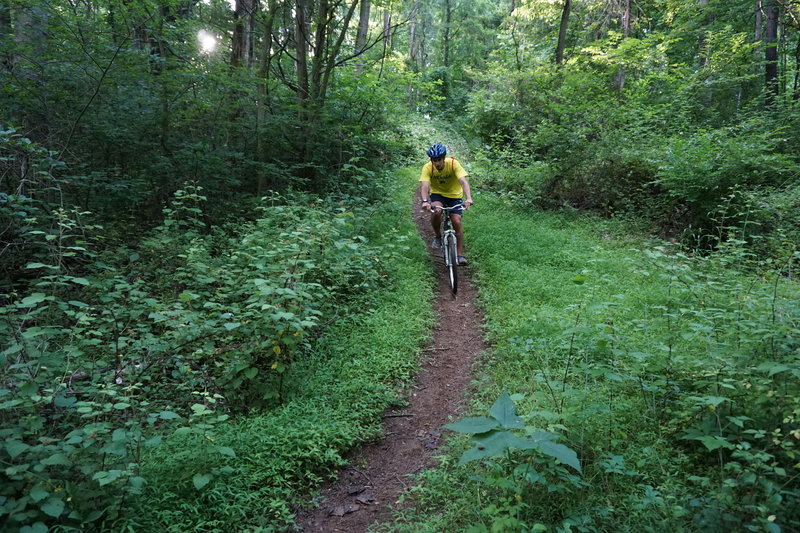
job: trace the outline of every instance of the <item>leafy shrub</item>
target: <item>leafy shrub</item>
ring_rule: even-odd
[[[0,230],[0,239],[3,277],[1,283],[2,290],[11,290],[19,281],[24,285],[27,274],[24,266],[31,262],[46,263],[52,260],[53,251],[57,246],[60,234],[59,221],[71,215],[61,202],[63,181],[57,177],[65,165],[56,157],[56,153],[32,142],[18,133],[15,128],[0,126],[0,168],[3,174],[3,189],[0,193],[0,218],[4,221]]]
[[[729,213],[727,208],[719,221],[723,231],[731,238],[747,243],[748,248],[756,257],[773,259],[777,265],[788,273],[795,271],[799,260],[798,247],[800,240],[800,222],[795,215],[800,211],[800,185],[794,184],[784,188],[766,188],[747,191],[736,189],[732,194],[740,198],[732,204],[739,208],[738,212]]]
[[[85,529],[101,520],[111,524],[124,509],[126,498],[140,494],[146,481],[140,474],[143,448],[159,445],[164,432],[201,442],[213,442],[215,429],[231,412],[270,406],[282,400],[284,375],[318,334],[323,320],[332,320],[353,301],[375,291],[384,278],[385,248],[380,257],[346,203],[327,206],[308,196],[291,203],[276,197],[269,198],[257,223],[243,224],[236,235],[209,234],[202,220],[205,198],[201,187],[190,184],[176,192],[162,224],[137,252],[109,250],[97,255],[98,243],[91,236],[92,227],[70,218],[71,212],[63,209],[53,230],[30,233],[41,242],[42,262],[28,263],[30,292],[5,294],[0,313],[0,334],[5,340],[0,353],[0,418],[2,422],[0,456],[6,465],[0,496],[0,510],[8,527],[34,526],[40,529],[55,522]],[[227,472],[214,467],[192,481],[196,488]],[[230,456],[230,450],[209,444],[212,455]]]
[[[482,459],[481,469],[454,466],[463,450],[458,448],[411,493],[418,508],[404,516],[399,531],[490,530],[493,524],[515,531],[523,527],[563,531],[789,531],[800,526],[797,417],[800,332],[800,289],[783,262],[764,261],[758,274],[745,274],[755,261],[750,252],[732,238],[714,254],[691,256],[670,245],[632,253],[630,240],[608,239],[609,223],[527,210],[522,217],[503,199],[483,198],[471,231],[471,250],[480,260],[482,300],[487,309],[487,332],[495,347],[482,361],[481,388],[490,398],[507,387],[524,391],[525,424],[564,435],[581,459],[581,487],[551,475],[546,493],[542,481],[523,489],[525,470],[511,470],[522,462],[523,451],[511,451],[510,457]],[[536,464],[536,474],[550,472],[548,465]]]
[[[666,142],[659,165],[657,183],[673,203],[687,209],[685,226],[690,226],[703,233],[716,233],[712,218],[714,213],[722,204],[735,187],[752,189],[763,186],[781,186],[787,178],[797,173],[798,167],[789,156],[776,150],[779,140],[775,133],[759,131],[755,128],[725,128],[716,130],[702,131],[688,137],[674,137]]]
[[[754,530],[763,527],[777,532],[779,523],[792,528],[800,522],[800,515],[793,511],[800,500],[800,492],[790,473],[797,463],[795,420],[800,409],[797,386],[800,369],[797,353],[800,326],[795,317],[800,316],[800,298],[795,287],[775,271],[765,274],[769,282],[756,284],[730,276],[733,267],[741,262],[740,253],[730,249],[722,259],[720,272],[711,270],[707,278],[700,277],[685,256],[670,259],[656,256],[671,287],[672,295],[662,319],[668,321],[668,332],[682,327],[681,372],[674,380],[681,395],[662,394],[669,426],[675,428],[701,469],[690,479],[696,492],[687,504],[697,524],[708,530]],[[681,308],[682,319],[676,323],[673,309]],[[708,354],[704,357],[693,357],[689,354]]]
[[[475,461],[482,461],[482,475],[474,476],[473,480],[485,486],[489,491],[488,498],[493,502],[479,512],[489,518],[491,525],[489,529],[475,525],[469,529],[474,532],[529,529],[537,527],[537,523],[530,523],[526,511],[529,507],[527,502],[541,499],[544,491],[551,493],[569,492],[584,485],[566,466],[580,473],[581,467],[575,451],[556,441],[558,435],[528,426],[518,414],[512,398],[505,392],[495,402],[489,411],[490,417],[469,417],[444,426],[452,431],[472,435],[473,446],[460,457],[459,466]]]
[[[488,152],[480,152],[475,158],[475,162],[480,168],[478,175],[480,189],[499,193],[525,205],[542,205],[545,201],[544,196],[553,179],[553,171],[546,163],[534,160],[532,156],[522,153],[510,153],[497,150]]]

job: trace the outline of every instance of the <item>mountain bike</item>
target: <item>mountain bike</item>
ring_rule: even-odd
[[[432,207],[432,212],[440,208],[443,212],[441,221],[440,232],[442,243],[442,249],[445,267],[447,271],[449,285],[453,294],[456,295],[458,286],[457,259],[457,237],[452,225],[450,214],[451,211],[459,209],[462,206],[446,207]]]

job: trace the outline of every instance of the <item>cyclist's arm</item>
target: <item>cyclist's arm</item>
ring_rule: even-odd
[[[423,207],[430,207],[430,182],[426,181],[420,181],[420,193]]]
[[[472,205],[473,201],[472,199],[470,186],[465,176],[459,179],[465,196],[464,206],[468,209]]]

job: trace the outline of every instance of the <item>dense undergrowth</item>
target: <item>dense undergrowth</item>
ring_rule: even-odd
[[[571,52],[571,59],[556,67],[544,51],[553,29],[545,12],[516,13],[517,22],[529,30],[514,34],[514,44],[532,49],[530,60],[521,62],[513,46],[494,50],[486,67],[474,75],[477,86],[469,93],[463,128],[476,136],[484,147],[475,155],[487,172],[484,186],[543,209],[575,209],[648,224],[652,232],[678,240],[689,247],[711,250],[730,237],[746,241],[753,252],[778,257],[789,243],[800,241],[797,213],[800,208],[800,111],[797,95],[788,90],[769,106],[758,82],[763,64],[753,64],[753,51],[763,45],[729,17],[722,15],[731,5],[719,5],[721,16],[700,31],[697,17],[682,19],[667,9],[653,9],[650,17],[639,18],[639,35],[624,37],[614,30],[602,37],[589,30],[583,36],[589,41]],[[715,41],[713,58],[697,67],[697,50],[688,43],[706,42]]]
[[[502,454],[485,453],[497,440],[484,440],[483,459],[458,466],[459,456],[472,445],[454,437],[451,453],[442,457],[440,467],[424,474],[409,496],[412,507],[380,530],[405,531],[793,531],[800,527],[800,475],[798,468],[800,289],[783,264],[752,264],[752,257],[739,243],[708,257],[688,255],[676,246],[625,236],[624,226],[611,222],[519,209],[512,200],[482,194],[466,220],[466,237],[478,276],[481,302],[486,314],[486,333],[495,348],[477,368],[478,394],[475,404],[478,415],[508,390],[522,419],[510,425],[528,441],[507,439]],[[562,462],[529,444],[560,435]],[[570,466],[566,449],[576,450],[582,473]]]
[[[265,530],[281,529],[292,517],[291,507],[341,461],[341,452],[374,434],[376,415],[397,398],[394,384],[409,377],[426,329],[428,315],[422,253],[406,211],[408,189],[387,187],[376,173],[365,197],[357,194],[358,186],[324,198],[303,194],[264,197],[254,221],[210,229],[203,223],[204,189],[190,182],[176,193],[159,227],[143,237],[141,246],[105,249],[95,230],[77,211],[64,210],[52,232],[29,230],[28,241],[41,240],[42,261],[27,264],[26,292],[5,294],[0,327],[3,339],[1,403],[4,472],[0,500],[3,528],[42,531],[56,525],[62,530],[219,530],[234,522]],[[401,194],[391,202],[373,202],[369,194]]]

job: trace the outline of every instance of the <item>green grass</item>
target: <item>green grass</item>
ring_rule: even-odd
[[[118,527],[143,531],[284,531],[297,504],[308,504],[314,490],[342,464],[344,451],[374,438],[380,430],[383,410],[399,401],[402,385],[414,377],[420,350],[428,336],[432,319],[430,304],[432,282],[426,251],[408,214],[413,180],[411,171],[400,172],[393,199],[380,208],[380,216],[361,215],[366,233],[396,252],[385,257],[388,280],[379,292],[364,295],[362,308],[344,309],[340,317],[326,328],[309,352],[292,367],[288,383],[288,398],[280,407],[239,417],[215,425],[213,443],[201,436],[174,437],[151,452],[142,475],[151,481],[135,512],[127,516]],[[198,474],[212,474],[212,480],[198,491],[193,482]],[[235,457],[218,453],[217,447],[233,450]]]
[[[518,451],[502,460],[455,466],[467,443],[453,436],[452,449],[438,468],[423,474],[411,495],[413,508],[397,516],[395,522],[378,528],[387,531],[778,531],[780,527],[797,527],[798,478],[795,430],[800,409],[797,381],[800,371],[797,348],[800,337],[800,293],[796,284],[771,272],[758,279],[735,271],[743,254],[712,258],[690,258],[669,247],[621,236],[610,238],[612,225],[600,220],[513,209],[505,201],[483,194],[465,219],[466,243],[474,265],[492,353],[477,365],[476,413],[483,412],[505,390],[522,396],[517,405],[527,424],[565,436],[563,442],[577,451],[584,469],[579,481],[551,475],[558,467],[535,462],[543,478],[533,483],[520,479],[513,469],[534,457]]]

